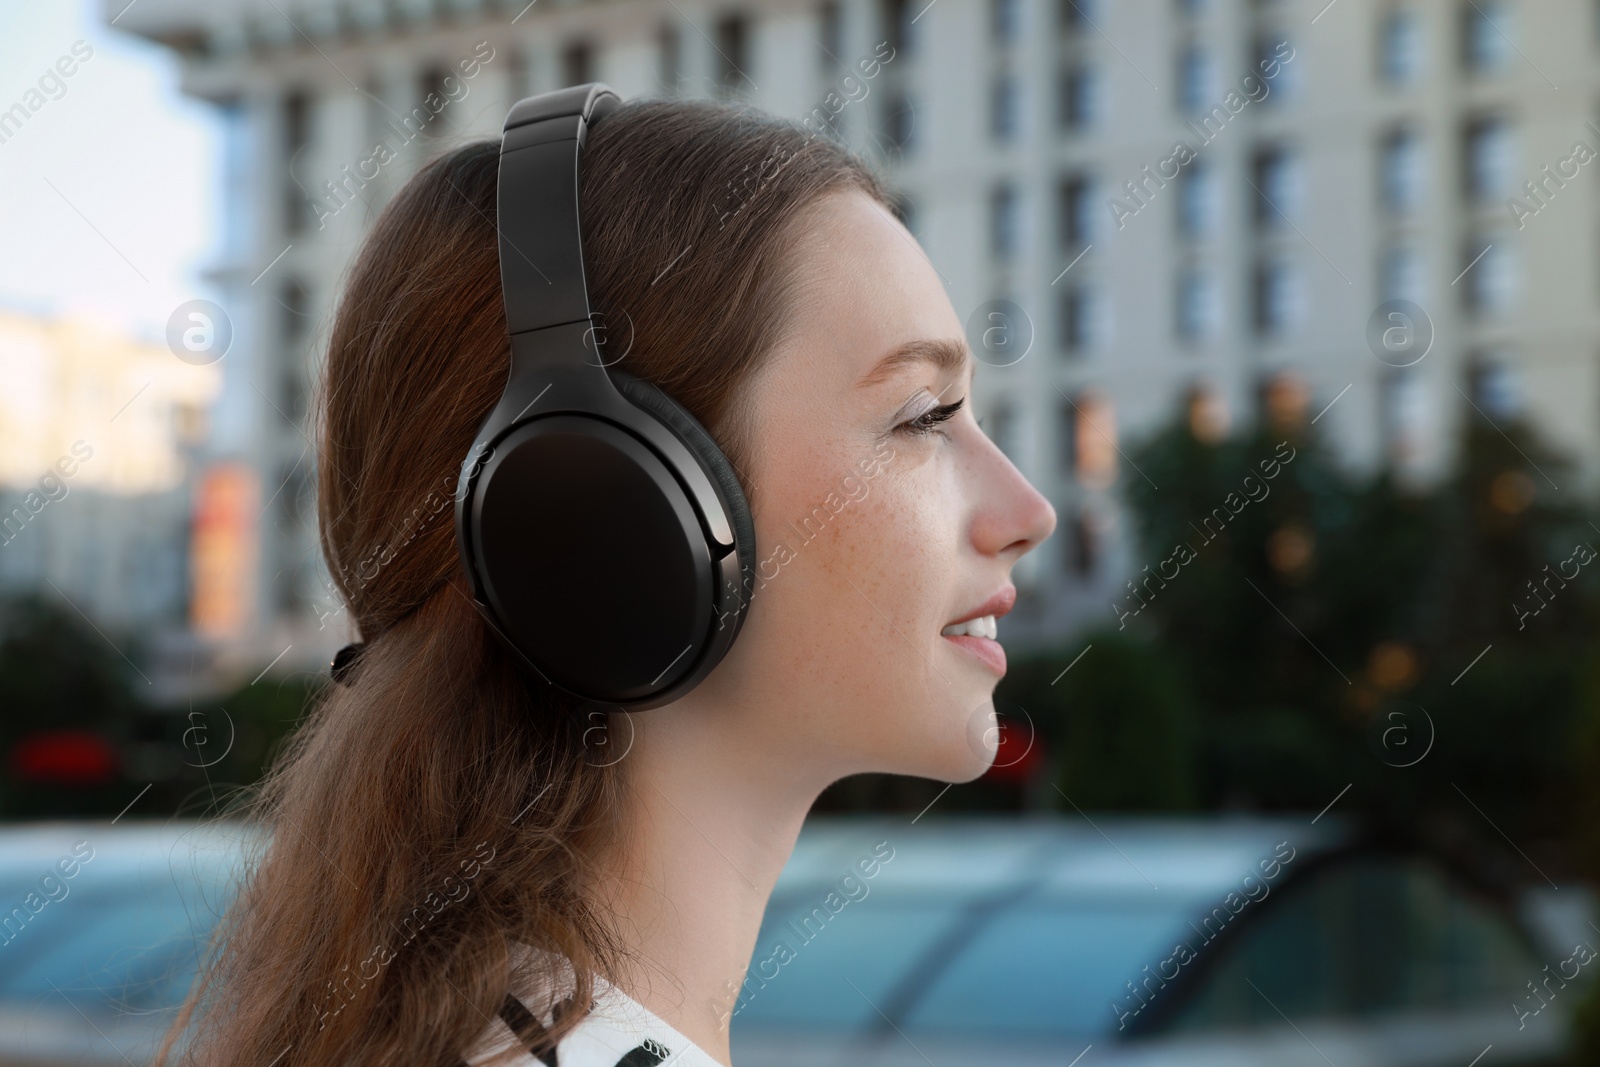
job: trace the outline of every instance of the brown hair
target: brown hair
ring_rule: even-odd
[[[451,1064],[469,1052],[509,989],[512,940],[552,950],[552,966],[570,961],[576,1010],[557,1011],[549,1045],[572,1029],[592,1001],[596,973],[615,980],[627,954],[585,892],[597,847],[613,838],[628,765],[596,758],[591,721],[523,670],[473,606],[455,546],[453,492],[457,470],[507,378],[509,347],[499,284],[496,203],[498,141],[475,141],[430,161],[385,207],[350,271],[332,329],[319,395],[319,530],[329,569],[368,644],[346,685],[328,685],[248,806],[271,833],[216,932],[207,962],[160,1051],[163,1064],[181,1043],[185,1062],[269,1065]],[[894,207],[868,168],[837,144],[754,110],[701,101],[626,103],[594,127],[585,150],[580,203],[590,297],[627,369],[670,393],[716,435],[738,470],[746,471],[751,442],[739,400],[742,384],[787,330],[798,264],[788,250],[800,212],[826,194],[852,188]],[[561,975],[530,976],[554,992]]]

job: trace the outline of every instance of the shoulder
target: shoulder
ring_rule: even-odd
[[[602,979],[596,1006],[560,1043],[555,1051],[538,1056],[527,1050],[543,1045],[542,1039],[554,1021],[554,1013],[546,1011],[543,1018],[536,1017],[528,1003],[544,1001],[533,989],[515,988],[508,993],[499,1013],[483,1030],[471,1056],[463,1060],[461,1067],[473,1067],[488,1063],[497,1055],[516,1048],[523,1054],[502,1061],[510,1067],[649,1067],[670,1062],[671,1067],[720,1067],[724,1066],[637,1001]]]

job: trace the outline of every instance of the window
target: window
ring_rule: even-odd
[[[1067,449],[1070,455],[1070,469],[1077,481],[1090,489],[1107,488],[1115,478],[1117,465],[1115,413],[1110,398],[1099,390],[1090,389],[1065,402],[1063,415]]]
[[[1512,194],[1516,161],[1516,149],[1510,123],[1502,117],[1484,117],[1472,121],[1467,128],[1465,142],[1466,158],[1464,172],[1467,196],[1484,204],[1495,203]]]
[[[1512,39],[1513,27],[1510,12],[1510,5],[1502,0],[1467,0],[1462,10],[1463,26],[1462,34],[1463,64],[1468,71],[1479,74],[1488,74],[1503,70],[1509,61],[1513,51]]]
[[[1092,578],[1097,568],[1102,552],[1100,533],[1100,523],[1091,515],[1083,513],[1074,514],[1071,521],[1071,537],[1064,540],[1068,556],[1068,563],[1073,573],[1079,578],[1085,580]]]
[[[1259,381],[1257,400],[1261,420],[1270,426],[1282,429],[1305,426],[1311,395],[1309,385],[1300,373],[1290,370],[1279,370],[1265,375]]]
[[[1471,362],[1469,372],[1469,390],[1474,402],[1491,418],[1509,418],[1519,414],[1523,403],[1521,383],[1512,366],[1512,355],[1504,349],[1497,349],[1475,356]]]
[[[1096,5],[1095,0],[1057,0],[1059,25],[1066,36],[1081,36],[1093,32],[1093,21]]]
[[[676,92],[681,75],[681,42],[678,28],[670,23],[663,23],[657,34],[658,71],[661,85],[670,92]]]
[[[1297,264],[1284,257],[1271,257],[1258,265],[1255,280],[1255,326],[1260,333],[1270,336],[1284,336],[1295,332],[1303,318],[1304,308],[1303,280]]]
[[[282,187],[283,199],[283,228],[285,233],[291,235],[302,233],[314,214],[306,193],[295,178],[300,155],[311,144],[310,122],[311,101],[308,92],[294,88],[283,99],[283,151],[288,162]]]
[[[1228,432],[1230,420],[1228,409],[1219,391],[1211,385],[1202,382],[1193,384],[1186,390],[1184,408],[1186,422],[1191,433],[1196,440],[1206,444],[1215,444],[1221,441]]]
[[[1378,46],[1379,73],[1383,80],[1394,86],[1413,85],[1421,76],[1424,62],[1424,43],[1420,18],[1415,9],[1399,8],[1388,13],[1381,23]]]
[[[297,278],[289,277],[279,286],[278,335],[281,348],[279,402],[285,413],[297,418],[305,394],[304,349],[311,316],[310,295],[305,285]]]
[[[1075,175],[1064,180],[1060,187],[1058,204],[1059,208],[1058,232],[1062,251],[1074,254],[1085,245],[1092,242],[1095,230],[1097,193],[1094,181],[1086,175]]]
[[[992,83],[990,118],[991,133],[997,140],[1006,141],[1012,140],[1018,133],[1021,125],[1020,110],[1020,88],[1016,78],[1008,74],[1001,74]]]
[[[1103,341],[1103,310],[1099,293],[1088,282],[1079,282],[1066,286],[1059,298],[1058,339],[1059,347],[1070,356],[1077,356],[1097,346]]]
[[[890,148],[897,150],[903,154],[911,150],[914,143],[915,108],[909,95],[902,91],[896,91],[885,97],[884,127]]]
[[[1280,146],[1262,150],[1256,156],[1253,166],[1253,181],[1256,191],[1254,220],[1261,228],[1276,228],[1298,220],[1302,214],[1302,182],[1298,161],[1292,151]]]
[[[1429,436],[1428,400],[1425,378],[1419,366],[1388,368],[1380,383],[1380,410],[1386,450],[1391,460],[1405,466],[1417,459],[1423,443]]]
[[[1059,122],[1062,127],[1069,130],[1084,130],[1095,126],[1099,109],[1099,82],[1096,68],[1087,62],[1079,62],[1066,67],[1061,73],[1059,85]]]
[[[1188,44],[1179,54],[1177,75],[1178,95],[1177,106],[1183,114],[1196,114],[1206,109],[1214,100],[1213,84],[1214,70],[1209,52],[1198,44]]]
[[[1019,196],[1015,188],[1008,184],[1002,184],[992,191],[990,198],[990,245],[992,255],[997,259],[1006,260],[1015,256],[1019,242]]]
[[[911,9],[911,0],[881,0],[880,15],[882,22],[884,35],[897,58],[908,58],[913,50],[915,27],[912,20],[918,16]]]
[[[574,41],[564,46],[561,56],[561,73],[563,86],[582,84],[593,80],[593,47],[588,41]]]
[[[279,490],[274,500],[269,502],[276,514],[276,532],[285,533],[301,528],[305,497],[311,490],[303,465],[298,465],[280,467]],[[282,567],[274,584],[273,598],[275,607],[282,616],[293,616],[304,610],[306,599],[302,592],[304,578],[300,564],[291,561],[295,554],[286,540],[280,550],[283,554]]]
[[[718,81],[720,88],[725,95],[741,90],[743,82],[750,81],[746,72],[749,68],[748,45],[748,20],[741,14],[729,14],[718,19],[716,23],[716,43],[719,64]]]
[[[1000,450],[1010,457],[1015,458],[1017,419],[1017,408],[1009,399],[1000,399],[993,407],[985,421],[987,434]]]
[[[1516,997],[1515,980],[1501,975],[1537,974],[1538,960],[1514,924],[1456,875],[1428,859],[1369,856],[1343,858],[1313,872],[1291,888],[1286,886],[1274,912],[1259,912],[1256,923],[1228,925],[1232,940],[1217,939],[1207,982],[1174,1013],[1173,1031],[1189,1034],[1203,1027],[1239,1030],[1282,1023],[1282,1018],[1355,1016],[1374,1005],[1415,1018],[1427,1013],[1467,1012],[1469,1004],[1495,1003],[1498,996]],[[1293,994],[1268,1001],[1254,995],[1247,982],[1287,956],[1300,979]],[[1049,978],[1016,974],[1011,982],[1045,982]],[[948,974],[966,962],[959,956],[945,969]],[[1201,920],[1209,939],[1214,920]]]
[[[1409,214],[1420,207],[1424,189],[1423,155],[1419,135],[1412,130],[1403,128],[1391,132],[1385,137],[1380,149],[1380,182],[1381,198],[1384,208],[1393,214]]]
[[[839,0],[825,0],[818,8],[821,54],[819,58],[822,67],[830,71],[840,62],[839,57],[843,51],[843,20]]]
[[[442,103],[439,112],[433,112],[426,102],[429,95],[434,95],[441,101],[448,101],[448,85],[457,84],[458,80],[448,68],[430,64],[420,71],[416,87],[416,99],[419,106],[411,112],[420,122],[419,132],[425,137],[437,138],[446,134],[455,114]]]
[[[1192,343],[1214,337],[1220,324],[1220,304],[1214,272],[1195,266],[1183,269],[1178,275],[1175,298],[1175,331],[1182,340]]]
[[[256,183],[258,171],[255,126],[246,103],[236,97],[219,105],[221,127],[222,199],[226,202],[245,203]],[[247,220],[243,211],[224,211],[219,213],[220,243],[223,260],[247,260],[254,220]],[[371,115],[382,103],[369,98],[370,141],[375,142],[381,137],[381,118],[374,120]],[[373,96],[380,96],[374,85]]]
[[[1253,44],[1256,62],[1255,71],[1276,70],[1276,74],[1271,80],[1271,92],[1260,102],[1268,106],[1275,106],[1298,97],[1304,60],[1284,33],[1275,32],[1258,36]]]
[[[1469,242],[1463,253],[1462,268],[1465,272],[1461,279],[1467,309],[1476,315],[1489,316],[1501,314],[1509,310],[1515,303],[1520,291],[1520,274],[1512,246],[1504,235],[1479,235]]]
[[[509,47],[504,54],[505,74],[508,92],[513,102],[534,94],[530,79],[530,57],[527,51],[518,47]]]
[[[1202,160],[1195,160],[1182,172],[1178,184],[1177,212],[1176,216],[1180,234],[1191,239],[1215,233],[1218,225],[1219,207],[1216,184],[1211,166]]]
[[[1379,268],[1380,301],[1397,300],[1406,300],[1419,305],[1423,303],[1423,279],[1421,259],[1416,251],[1408,246],[1397,245],[1385,250]]]
[[[309,294],[304,284],[296,278],[289,278],[280,287],[279,338],[286,351],[294,348],[305,338],[309,316]]]
[[[909,194],[902,191],[895,196],[895,215],[910,233],[915,237],[919,236],[918,231],[919,216],[916,203]]]
[[[991,31],[996,42],[1006,44],[1013,42],[1018,38],[1020,27],[1020,0],[991,0]]]
[[[1073,401],[1063,398],[1059,407],[1059,433],[1058,438],[1060,471],[1069,476],[1074,470],[1076,465],[1075,431],[1078,418],[1078,413]]]
[[[388,108],[383,99],[384,89],[383,83],[370,76],[363,81],[362,89],[363,119],[366,138],[373,144],[384,139],[387,131]],[[521,98],[519,82],[511,81],[512,102]],[[508,71],[515,75],[515,64],[511,62],[512,57],[507,56]]]

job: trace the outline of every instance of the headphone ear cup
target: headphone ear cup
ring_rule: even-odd
[[[622,371],[612,370],[610,376],[618,391],[631,402],[649,412],[670,429],[700,461],[728,504],[730,525],[734,531],[742,584],[741,598],[747,597],[753,585],[756,553],[754,524],[749,504],[735,470],[720,447],[697,419],[678,403],[650,382]]]

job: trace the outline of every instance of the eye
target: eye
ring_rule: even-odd
[[[896,429],[910,435],[919,437],[937,433],[948,438],[948,434],[939,428],[940,424],[953,417],[964,404],[965,398],[954,403],[933,408],[922,414],[899,425]]]

